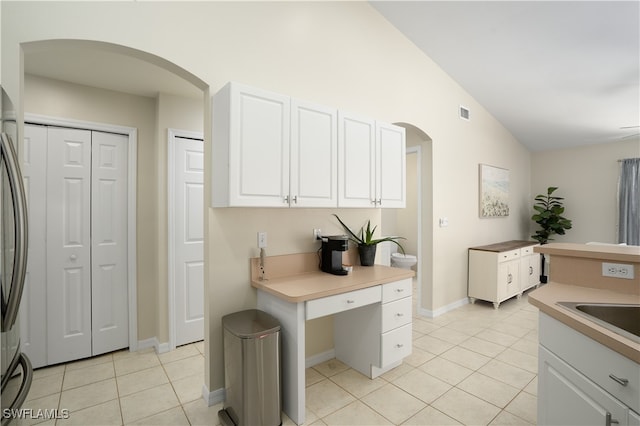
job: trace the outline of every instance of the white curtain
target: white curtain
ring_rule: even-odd
[[[618,242],[630,245],[640,245],[640,158],[622,159],[619,187],[619,219]]]

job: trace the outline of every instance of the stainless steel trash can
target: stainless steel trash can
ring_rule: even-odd
[[[282,401],[281,397],[280,334],[280,322],[272,316],[262,311],[253,309],[227,315],[222,318],[225,376],[225,398],[224,407],[218,414],[222,425],[276,426],[281,424]]]

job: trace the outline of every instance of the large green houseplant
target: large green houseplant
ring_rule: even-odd
[[[571,229],[572,225],[572,221],[562,216],[565,210],[563,203],[564,198],[552,195],[559,187],[548,187],[546,194],[540,194],[535,197],[536,202],[533,207],[536,212],[532,218],[540,227],[532,237],[541,244],[545,244],[552,240],[551,236],[555,234],[564,235],[566,230]],[[541,267],[541,282],[546,283],[548,278],[545,274],[545,258],[542,254]]]
[[[370,220],[367,221],[366,226],[362,226],[358,234],[354,233],[339,217],[337,214],[333,214],[343,227],[348,234],[349,240],[357,244],[360,258],[360,262],[362,266],[370,266],[374,264],[377,244],[387,241],[392,242],[397,245],[401,252],[405,254],[403,246],[396,240],[405,239],[404,237],[390,236],[377,239],[373,239],[373,235],[378,226],[374,226],[371,230]]]

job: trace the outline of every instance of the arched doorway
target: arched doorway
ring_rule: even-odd
[[[208,86],[203,80],[172,62],[150,53],[117,44],[85,40],[46,40],[21,44],[24,60],[22,80],[25,94],[24,112],[30,113],[28,101],[33,98],[35,89],[41,95],[46,93],[47,98],[38,104],[36,113],[82,121],[119,124],[120,120],[127,121],[126,114],[134,116],[139,105],[146,102],[135,103],[140,99],[151,99],[146,105],[156,105],[146,109],[148,119],[142,127],[135,124],[135,117],[125,124],[138,130],[138,158],[137,195],[134,201],[137,205],[131,248],[136,254],[136,261],[129,269],[129,341],[131,350],[146,346],[154,346],[161,351],[168,338],[167,256],[166,147],[166,132],[160,132],[162,103],[173,97],[195,98],[199,108],[200,120],[204,123],[204,99],[208,97]],[[82,100],[76,105],[64,104],[67,99]],[[127,95],[133,100],[130,106],[126,104]]]

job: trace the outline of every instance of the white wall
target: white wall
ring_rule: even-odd
[[[174,63],[203,80],[214,94],[229,79],[328,105],[365,114],[384,121],[411,123],[431,137],[433,165],[428,172],[433,184],[433,210],[424,214],[428,238],[432,240],[430,276],[423,281],[423,308],[431,312],[466,299],[468,246],[524,237],[528,234],[530,157],[527,150],[455,82],[365,2],[72,2],[2,2],[2,82],[21,111],[21,49],[32,47],[21,43],[55,39],[82,39],[102,41],[138,49]],[[223,386],[220,316],[255,305],[255,291],[249,286],[248,257],[256,255],[255,234],[259,229],[269,232],[269,255],[316,250],[308,235],[314,226],[339,231],[327,210],[209,209],[205,229],[208,240],[205,247],[208,294],[205,303],[208,317],[206,383],[211,391]],[[511,217],[489,220],[478,218],[478,163],[487,163],[511,170]],[[350,223],[359,224],[371,217],[373,224],[381,223],[379,210],[351,210],[339,213]],[[210,153],[209,105],[204,106],[205,153]],[[458,105],[465,104],[473,111],[470,123],[457,118]],[[439,228],[435,223],[440,216],[449,216],[449,228]],[[210,162],[207,157],[205,177],[210,176]],[[160,168],[155,178],[164,176]],[[153,225],[161,229],[160,220]]]
[[[564,197],[565,217],[572,220],[572,229],[566,231],[565,235],[551,237],[557,242],[568,242],[585,243],[591,241],[610,243],[617,243],[617,189],[620,166],[619,159],[640,157],[640,139],[631,139],[613,143],[599,144],[569,149],[536,152],[532,154],[532,183],[531,214],[533,214],[533,198],[538,194],[546,194],[548,187],[553,186],[560,188],[553,195]],[[531,221],[530,235],[538,229],[536,223]]]

